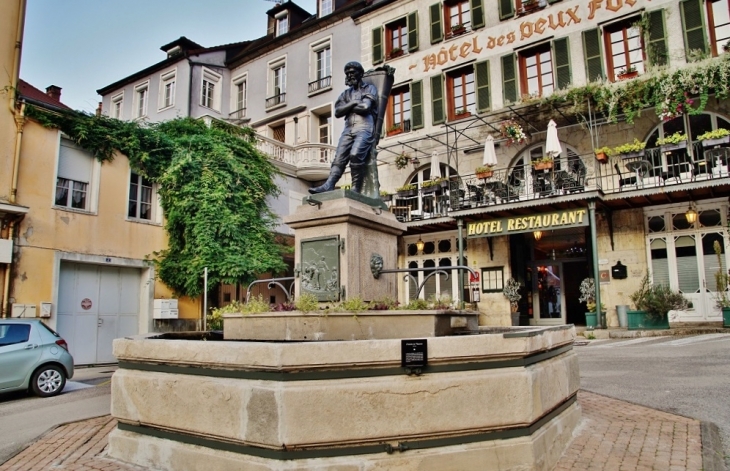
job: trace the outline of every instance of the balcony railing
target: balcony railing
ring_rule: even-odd
[[[299,145],[295,147],[284,143],[258,134],[256,145],[257,149],[275,160],[298,167],[306,167],[316,165],[321,165],[329,169],[336,148],[331,145],[314,143]]]
[[[496,169],[488,176],[471,174],[451,177],[444,185],[421,187],[408,193],[394,194],[390,203],[392,210],[398,218],[406,222],[416,220],[448,216],[450,212],[504,205],[512,205],[547,198],[555,202],[585,198],[594,198],[600,193],[604,199],[627,198],[668,191],[673,187],[683,185],[682,190],[688,190],[700,186],[730,185],[730,147],[703,148],[702,143],[696,142],[687,147],[678,146],[647,149],[640,154],[629,156],[613,156],[608,164],[598,164],[593,154],[579,156],[575,155],[555,161],[552,168],[538,169],[533,166],[515,166],[508,169]]]
[[[286,102],[285,95],[286,97],[286,93],[280,93],[280,94],[267,98],[265,104],[266,108],[269,108]]]
[[[328,76],[323,78],[322,78],[309,83],[308,92],[311,93],[324,89],[331,87],[331,82],[332,76]]]
[[[242,108],[229,113],[229,119],[237,120],[238,119],[242,119],[246,117],[246,108]]]

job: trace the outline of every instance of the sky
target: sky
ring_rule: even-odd
[[[20,75],[22,79],[44,92],[49,85],[56,85],[62,88],[62,102],[73,109],[94,112],[101,98],[95,91],[166,58],[160,47],[182,36],[207,47],[253,39],[263,36],[266,31],[266,12],[277,4],[268,0],[27,0],[27,5]],[[316,0],[293,0],[300,6],[311,13],[316,12]]]

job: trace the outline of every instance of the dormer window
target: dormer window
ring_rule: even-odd
[[[331,13],[332,13],[333,9],[333,0],[320,0],[320,17],[322,17]]]
[[[277,37],[287,33],[289,28],[289,19],[287,11],[282,11],[276,15],[276,35]]]

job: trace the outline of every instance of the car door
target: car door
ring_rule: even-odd
[[[0,322],[0,390],[19,388],[38,361],[41,353],[39,333],[28,323],[6,323]]]

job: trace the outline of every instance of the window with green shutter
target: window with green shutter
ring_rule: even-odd
[[[470,0],[471,18],[471,29],[474,30],[485,26],[485,19],[483,5],[483,0]]]
[[[373,64],[378,64],[382,62],[384,58],[383,43],[383,31],[381,27],[379,27],[372,30],[372,46]]]
[[[409,52],[415,51],[419,48],[418,27],[418,15],[417,11],[410,13],[407,17],[408,39],[408,44],[407,48]]]
[[[498,0],[499,15],[499,19],[502,20],[508,19],[514,17],[515,12],[514,7],[514,0]]]
[[[664,18],[664,9],[648,12],[649,18],[649,25],[647,53],[649,58],[649,62],[654,65],[666,65],[668,62],[668,52],[666,34],[666,30]]]
[[[556,90],[568,88],[572,82],[570,63],[570,53],[568,39],[567,37],[565,38],[561,38],[553,41],[553,50],[555,69]]]
[[[432,44],[442,41],[444,37],[443,31],[442,20],[442,3],[440,2],[435,4],[434,4],[429,7],[430,17],[430,39]]]
[[[503,94],[504,104],[513,103],[517,101],[517,80],[516,71],[515,54],[509,54],[501,57],[502,68]]]
[[[440,74],[430,78],[431,86],[432,116],[434,125],[444,123],[446,118],[443,85],[443,76]]]
[[[489,61],[476,62],[474,66],[476,78],[475,76],[476,88],[476,108],[478,113],[489,111],[491,107],[489,68]]]
[[[423,106],[423,100],[422,81],[412,82],[410,87],[411,93],[411,125],[413,130],[419,129],[424,127]]]
[[[582,32],[583,40],[583,44],[584,60],[585,64],[587,81],[591,82],[603,79],[604,75],[603,68],[603,61],[600,43],[600,36],[601,34],[599,29],[595,29]]]
[[[684,33],[685,49],[686,58],[689,61],[693,59],[697,60],[708,53],[703,14],[703,4],[701,0],[686,0],[681,2],[681,10]]]

